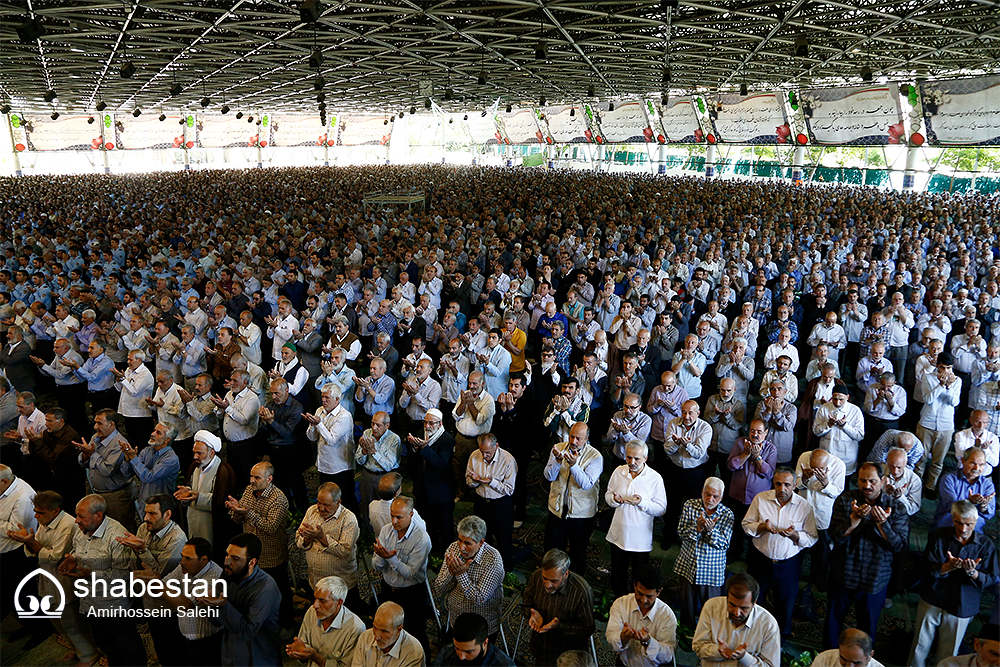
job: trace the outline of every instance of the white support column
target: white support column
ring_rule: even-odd
[[[913,190],[915,186],[916,164],[918,150],[916,146],[908,145],[907,149],[902,189],[905,192]]]
[[[796,146],[793,153],[792,170],[792,182],[797,183],[803,181],[804,174],[805,146]]]
[[[106,146],[107,140],[105,133],[108,128],[106,126],[104,122],[104,114],[102,113],[100,117],[101,129],[101,153],[103,170],[105,174],[110,174],[110,169],[108,153]]]
[[[709,144],[707,148],[705,167],[705,179],[711,179],[715,176],[716,162],[716,156],[717,148],[715,144]]]
[[[323,154],[324,166],[329,166],[329,148],[328,141],[325,140],[323,143]]]
[[[666,144],[660,144],[657,151],[658,167],[657,171],[659,175],[665,175],[666,171],[667,153],[667,148]]]
[[[183,157],[184,171],[191,171],[189,150],[187,146],[187,137],[188,127],[186,122],[187,118],[185,115],[183,118],[184,122],[182,128],[183,141],[182,144]]]
[[[258,141],[256,148],[257,164],[257,168],[262,168],[262,150]]]
[[[555,168],[554,161],[554,145],[546,145],[545,150],[546,166],[547,170],[552,170]]]
[[[595,166],[597,172],[603,171],[605,154],[605,147],[602,143],[597,146]]]

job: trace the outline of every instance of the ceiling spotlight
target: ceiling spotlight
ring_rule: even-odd
[[[540,96],[539,102],[539,106],[545,106],[546,102],[546,98],[544,94]]]
[[[809,44],[805,35],[800,35],[795,38],[794,44],[795,46],[795,57],[804,58],[808,57]]]
[[[661,98],[661,105],[663,106],[667,106],[669,101],[669,98],[667,94],[663,94]]]
[[[97,103],[96,107],[95,107],[98,112],[102,112],[107,108],[107,104],[103,101],[101,101]]]
[[[53,112],[50,116],[51,120],[55,121],[56,120],[60,117],[60,114],[57,112]]]
[[[453,122],[453,118],[449,118],[449,124],[452,124]]]
[[[506,107],[506,113],[511,113],[512,111],[512,105],[509,105],[509,103]]]
[[[242,111],[238,111],[240,112],[237,112],[236,117],[238,119],[242,119],[244,115]]]
[[[55,91],[50,89],[44,94],[43,99],[48,103],[53,103],[58,97]]]
[[[321,92],[317,94],[316,99],[317,102],[324,102],[326,97],[324,92]]]
[[[39,38],[45,35],[47,31],[45,27],[38,18],[28,18],[15,30],[19,38],[23,43],[33,43]]]
[[[608,111],[610,112],[614,111],[615,107],[613,102],[609,102]]]
[[[740,89],[740,95],[744,97],[748,96],[748,87],[746,83],[742,83]]]
[[[860,74],[862,81],[867,82],[871,82],[873,77],[873,73],[871,68],[868,65],[861,67]]]
[[[313,80],[314,90],[318,91],[322,91],[325,85],[325,80],[322,76],[318,76]]]
[[[587,96],[592,98],[596,96],[596,91],[594,86],[590,85],[588,88],[587,92]]]
[[[416,108],[415,106],[411,106],[409,112],[412,116],[413,115],[416,113]]]
[[[210,98],[206,96],[207,97],[203,97],[200,101],[200,105],[204,108],[207,108],[211,103],[211,102]]]
[[[10,113],[11,111],[11,106],[8,104],[3,104],[0,108],[0,114],[6,115]]]
[[[221,108],[220,110],[222,114],[226,114],[230,111],[230,107],[228,105],[224,104]]]
[[[389,119],[390,124],[391,123],[394,123],[395,119],[395,116],[391,116]]]
[[[661,8],[664,12],[668,9],[677,9],[679,6],[679,0],[661,0]]]
[[[158,119],[161,122],[165,121],[167,117],[165,114],[161,113]]]
[[[299,9],[301,22],[310,24],[318,22],[322,10],[322,6],[320,0],[306,0],[300,4]]]
[[[487,81],[485,74],[481,71],[477,79],[477,84],[483,86],[481,85],[486,85]]]
[[[570,111],[570,117],[575,117],[575,108],[571,108]]]
[[[262,121],[263,120],[259,119],[255,121],[257,126],[261,126],[262,125]]]
[[[319,68],[323,61],[323,54],[321,50],[314,50],[310,56],[308,61],[311,68]]]
[[[142,113],[140,108],[135,108],[132,114],[134,118],[135,117],[138,118],[141,114]]]
[[[119,70],[120,78],[123,79],[130,79],[136,73],[137,69],[132,62],[128,62]]]
[[[662,87],[665,88],[669,87],[671,80],[671,69],[669,63],[666,63],[662,69]]]
[[[182,126],[185,124],[185,120],[186,119],[182,118],[180,120],[179,118],[178,124]]]
[[[542,61],[547,59],[547,44],[546,40],[539,40],[536,44],[534,52],[534,59],[537,61]]]
[[[388,125],[389,122],[388,119],[385,119],[383,124],[386,125]]]
[[[176,97],[180,95],[183,91],[183,87],[179,84],[175,83],[169,90],[170,97]]]
[[[87,121],[87,122],[89,125],[94,123],[96,119],[92,116],[90,116]]]
[[[429,111],[432,107],[432,102],[430,98],[426,98],[424,105],[426,110],[427,108]]]
[[[724,111],[723,110],[723,105],[720,99],[717,103],[716,110],[718,112]]]
[[[252,124],[254,120],[254,119],[252,115],[247,117],[247,122]]]
[[[466,113],[463,117],[464,122],[465,121],[468,121],[468,116]]]
[[[481,117],[486,117],[488,113],[487,110],[484,109],[481,113]]]
[[[450,88],[446,88],[444,96],[445,101],[451,101],[453,98],[453,90]]]

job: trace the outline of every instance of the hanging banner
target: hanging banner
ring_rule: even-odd
[[[601,130],[597,110],[594,105],[585,102],[584,107],[584,114],[588,128],[585,132],[585,137],[588,143],[593,142],[600,144],[604,144],[605,140]]]
[[[447,117],[435,112],[434,114],[423,114],[416,116],[412,116],[408,119],[409,125],[409,142],[411,148],[427,146],[440,147],[442,140],[442,125],[448,125]]]
[[[919,85],[929,144],[943,146],[991,146],[1000,145],[1000,75],[975,78],[933,82]]]
[[[646,99],[644,105],[647,121],[647,126],[644,131],[644,135],[648,143],[666,144],[667,139],[656,110],[657,104],[652,100]]]
[[[467,114],[468,120],[464,121],[474,144],[498,145],[498,141],[496,137],[496,124],[492,115],[487,112],[485,117],[481,111],[472,111]]]
[[[17,112],[14,112],[8,115],[8,120],[11,131],[15,151],[20,152],[26,151],[28,146],[27,135],[23,115]],[[100,135],[98,130],[98,142],[100,142]]]
[[[589,143],[586,116],[582,107],[574,105],[555,105],[543,107],[549,132],[555,143]]]
[[[824,145],[856,144],[865,145],[882,145],[897,142],[905,134],[897,84],[892,83],[878,86],[803,90],[798,98],[798,103],[802,108],[809,134],[813,143]]]
[[[136,118],[129,114],[116,117],[120,124],[120,128],[117,135],[119,147],[126,150],[141,149],[158,149],[178,147],[183,140],[182,116],[176,115],[169,115],[161,122],[158,115],[144,115]]]
[[[334,115],[330,118],[329,127],[320,126],[318,131],[319,133],[315,141],[315,146],[332,146],[336,145],[337,133],[339,129],[338,116]],[[276,133],[278,128],[277,124],[273,124],[273,136],[277,136]]]
[[[322,135],[327,135],[329,140],[330,134],[322,124],[319,114],[314,115],[274,115],[271,124],[271,138],[275,146],[281,147],[304,146],[312,146],[317,145],[317,138]]]
[[[660,123],[670,143],[694,143],[700,140],[697,133],[701,132],[697,114],[692,97],[684,97],[682,98],[670,98],[666,106],[661,106]]]
[[[366,117],[366,116],[351,116],[342,117],[339,139],[340,145],[385,145],[389,143],[393,125],[387,116]]]
[[[82,150],[91,149],[94,136],[100,137],[100,128],[97,122],[99,116],[66,114],[62,114],[58,119],[54,120],[47,116],[37,115],[27,115],[19,116],[20,122],[25,133],[25,145],[27,150],[34,151]],[[95,119],[92,123],[88,122],[91,118]]]
[[[510,144],[537,144],[545,142],[546,137],[539,125],[536,111],[531,108],[516,108],[509,113],[502,111],[496,115],[498,129],[495,138],[499,141]]]
[[[195,128],[196,132],[196,139],[189,130],[188,136],[189,140],[194,140],[195,145],[201,148],[220,148],[246,146],[250,143],[250,138],[258,133],[258,126],[254,123],[248,123],[246,119],[238,119],[233,116],[212,116],[199,114],[196,118]]]
[[[715,102],[721,102],[722,110],[716,109],[717,116],[714,120],[715,133],[720,141],[729,143],[768,144],[776,143],[778,139],[777,128],[786,124],[785,112],[780,97],[780,93],[761,93],[744,97],[733,94],[723,94],[714,100],[710,98],[707,103],[711,106]]]
[[[602,134],[605,140],[610,143],[643,143],[647,141],[646,132],[648,126],[642,101],[637,100],[625,101],[616,104],[613,110],[599,110],[599,122]]]

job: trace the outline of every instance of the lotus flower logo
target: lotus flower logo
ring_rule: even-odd
[[[23,578],[15,590],[15,607],[19,618],[61,618],[65,603],[65,593],[57,578],[43,569],[39,568],[30,573]],[[22,589],[34,576],[41,576],[50,580],[59,594],[58,605],[53,609],[54,595],[45,595],[39,600],[36,596],[27,594],[23,596],[27,604],[22,606]]]

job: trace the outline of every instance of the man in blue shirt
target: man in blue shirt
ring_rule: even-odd
[[[94,413],[105,408],[113,410],[118,406],[119,396],[113,389],[115,378],[112,372],[115,363],[106,355],[103,345],[98,340],[94,340],[89,343],[88,350],[89,357],[81,367],[75,360],[64,359],[63,364],[73,369],[77,377],[87,382],[87,389]]]
[[[253,534],[243,533],[234,537],[227,548],[223,576],[227,583],[228,596],[197,598],[200,603],[218,608],[219,617],[210,617],[210,622],[223,628],[221,664],[227,667],[237,665],[282,665],[282,645],[278,620],[281,595],[273,578],[257,565],[262,549],[260,539]]]
[[[148,443],[141,451],[137,451],[136,444],[125,443],[121,445],[126,464],[125,473],[137,476],[140,482],[136,503],[137,511],[141,513],[147,499],[158,494],[173,496],[177,486],[177,475],[180,470],[179,458],[171,445],[177,434],[176,428],[162,422],[157,424],[150,436]]]
[[[932,523],[932,527],[939,528],[952,525],[951,507],[955,501],[968,500],[975,506],[979,514],[975,527],[975,532],[982,533],[987,520],[994,516],[996,508],[995,486],[990,478],[982,474],[985,463],[985,453],[977,447],[971,447],[965,451],[962,462],[962,468],[948,473],[941,478],[939,488],[939,502]]]

